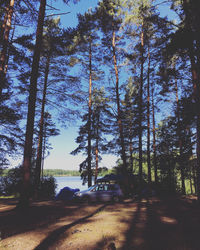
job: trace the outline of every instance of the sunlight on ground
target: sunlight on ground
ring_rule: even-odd
[[[168,217],[162,216],[160,218],[161,222],[169,224],[177,224],[178,223],[176,219]]]
[[[45,217],[43,221],[39,219],[36,223],[30,220],[30,225],[25,223],[21,230],[16,230],[11,233],[9,237],[3,239],[0,243],[0,249],[7,250],[23,249],[27,250],[39,249],[58,250],[87,250],[103,250],[108,249],[109,244],[114,244],[117,250],[140,249],[163,249],[163,242],[166,249],[180,249],[191,250],[198,243],[199,225],[192,231],[191,240],[188,241],[188,228],[197,222],[197,217],[191,218],[187,227],[182,227],[181,221],[184,225],[186,212],[190,213],[189,207],[182,204],[176,203],[175,209],[175,214],[171,213],[171,203],[162,203],[164,202],[152,199],[139,201],[133,200],[126,200],[122,203],[110,204],[102,205],[104,204],[71,204],[44,202],[34,204],[32,211],[34,218],[38,219],[36,215],[37,211],[48,212],[48,216]],[[199,209],[194,210],[193,214],[199,215]],[[179,215],[184,210],[184,216]],[[62,214],[59,216],[60,210]],[[9,223],[7,230],[9,229]]]
[[[10,206],[12,205],[5,206],[7,205],[3,206],[1,206],[0,209],[0,211],[11,210],[15,208],[17,206],[15,205]]]

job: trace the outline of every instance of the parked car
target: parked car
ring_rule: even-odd
[[[97,184],[93,186],[92,186],[88,189],[83,191],[77,192],[74,194],[74,198],[79,200],[87,202],[103,201],[103,202],[112,201],[117,202],[123,199],[123,194],[121,189],[119,185],[117,184]]]

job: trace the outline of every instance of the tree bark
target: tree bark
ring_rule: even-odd
[[[130,161],[130,171],[131,173],[134,172],[133,161],[133,145],[132,138],[133,137],[129,138],[129,147]]]
[[[9,8],[10,4],[10,2],[8,2],[6,8],[5,9],[5,13],[3,22],[1,26],[0,33],[0,43],[3,43],[4,34],[7,21]]]
[[[196,113],[196,151],[197,159],[196,172],[197,178],[196,183],[197,189],[196,187],[198,200],[200,203],[200,113],[199,109],[200,105],[200,96],[199,98],[200,89],[199,84],[200,86],[200,75],[199,77],[197,66],[195,62],[195,58],[192,50],[190,50],[191,72],[192,71],[193,90],[195,103],[196,109],[195,107]]]
[[[28,207],[29,203],[30,195],[30,174],[32,154],[33,137],[34,127],[35,110],[37,91],[37,82],[39,66],[41,48],[43,31],[44,19],[45,14],[46,0],[41,0],[40,5],[38,20],[36,35],[36,41],[33,58],[31,75],[30,82],[29,97],[28,106],[27,123],[26,127],[25,144],[24,148],[23,171],[23,187],[21,191],[20,201],[18,205],[20,207]]]
[[[124,170],[127,171],[127,167],[126,154],[125,150],[124,137],[123,126],[121,116],[120,100],[119,91],[119,80],[118,69],[116,55],[116,51],[115,36],[114,23],[113,25],[112,41],[113,59],[115,72],[116,82],[115,89],[116,93],[117,111],[117,120],[119,131],[120,138],[121,150],[121,156],[123,163]]]
[[[41,171],[42,153],[43,145],[44,119],[45,106],[46,102],[47,88],[48,79],[50,62],[51,54],[51,52],[49,52],[47,56],[47,60],[45,70],[45,74],[44,85],[42,102],[41,115],[39,127],[39,135],[37,152],[36,163],[36,188],[35,186],[36,192],[36,196],[38,196],[38,190],[40,185]]]
[[[157,162],[156,147],[156,135],[155,120],[155,113],[154,98],[154,89],[152,86],[152,95],[151,93],[152,99],[152,121],[153,125],[152,123],[153,127],[153,158],[154,172],[155,184],[158,184],[158,179],[157,166]]]
[[[139,146],[139,176],[140,184],[142,184],[143,164],[143,158],[142,141],[142,136],[143,132],[142,123],[142,118],[143,100],[143,83],[144,65],[144,38],[143,27],[142,25],[141,40],[141,52],[140,50],[141,56],[141,64],[140,77],[140,81],[139,98],[138,108],[139,110]]]
[[[99,165],[98,167],[99,163],[99,128],[98,130],[99,122],[99,113],[96,115],[98,116],[97,119],[96,136],[96,140],[95,153],[95,164],[96,162],[95,171],[95,183],[96,185],[98,175],[98,171]]]
[[[194,33],[193,39],[190,43],[189,48],[189,55],[191,63],[191,67],[193,86],[193,90],[195,103],[196,109],[195,107],[196,115],[196,139],[197,143],[196,144],[197,166],[197,195],[199,203],[200,201],[200,108],[199,110],[200,104],[200,51],[200,35],[199,33],[200,17],[199,13],[200,9],[200,2],[197,0],[189,1],[183,0],[183,8],[185,15],[185,21],[186,29],[190,32],[192,29]]]
[[[148,50],[148,64],[147,81],[147,157],[148,173],[148,182],[150,185],[152,180],[151,175],[151,167],[150,150],[150,70],[151,62],[150,53]]]
[[[185,173],[184,169],[183,154],[183,144],[181,136],[181,131],[180,114],[179,102],[178,91],[178,86],[177,79],[175,76],[175,88],[176,96],[177,112],[177,118],[178,122],[177,127],[178,131],[179,147],[179,164],[181,175],[181,189],[183,196],[186,192],[185,187]],[[174,68],[175,70],[175,67]]]
[[[189,179],[190,183],[190,187],[191,193],[193,196],[193,190],[192,177],[192,170],[190,168],[190,177]]]
[[[88,164],[87,168],[88,176],[88,186],[89,188],[92,184],[92,178],[91,161],[91,124],[92,106],[92,49],[91,38],[89,38],[89,92],[88,113]]]
[[[2,48],[0,56],[0,93],[0,97],[2,96],[2,92],[4,87],[5,87],[5,77],[6,75],[5,68],[7,60],[7,53],[9,42],[9,37],[11,26],[12,19],[14,6],[15,1],[14,0],[10,0],[9,6],[7,8],[7,12],[5,15],[4,22],[2,28],[1,37],[2,35]]]

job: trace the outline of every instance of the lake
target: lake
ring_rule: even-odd
[[[77,188],[81,190],[84,190],[88,188],[87,184],[83,185],[82,186],[82,181],[80,176],[62,176],[60,177],[54,177],[56,180],[57,186],[56,190],[56,194],[63,188],[65,187],[69,187],[73,189]]]

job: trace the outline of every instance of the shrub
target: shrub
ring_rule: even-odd
[[[52,176],[47,176],[45,177],[44,177],[41,181],[39,189],[39,197],[43,199],[51,199],[55,197],[56,192],[56,188],[57,186],[55,178]]]

